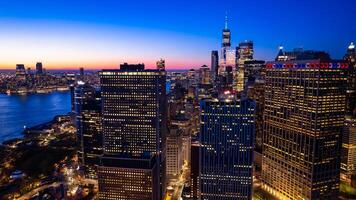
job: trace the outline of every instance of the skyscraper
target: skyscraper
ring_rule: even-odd
[[[170,181],[170,179],[177,179],[180,174],[183,164],[182,144],[184,143],[182,141],[183,133],[178,126],[172,126],[166,138],[166,170],[167,180]]]
[[[254,51],[253,48],[253,42],[251,41],[247,41],[247,40],[243,42],[240,42],[238,47],[237,48],[237,57],[239,62],[243,62],[245,61],[252,60],[253,58]]]
[[[356,56],[355,47],[353,43],[351,43],[348,48],[344,60],[350,64],[348,71],[347,89],[346,96],[346,112],[344,128],[342,140],[342,148],[341,171],[341,179],[352,185],[356,186],[356,183],[352,183],[352,176],[356,176]]]
[[[254,113],[255,105],[253,101],[247,100],[239,100],[232,98],[222,98],[220,99],[206,99],[201,102],[201,125],[200,140],[201,144],[200,151],[200,191],[202,200],[211,200],[248,199],[252,199],[252,185],[253,145],[254,123]]]
[[[101,102],[100,91],[96,91],[92,86],[80,82],[75,89],[75,105],[76,113],[77,135],[77,140],[79,144],[79,156],[83,165],[85,166],[86,175],[90,178],[97,178],[97,173],[96,175],[97,168],[100,163],[100,157],[102,154],[102,149],[103,145],[102,143]]]
[[[165,70],[165,60],[164,59],[160,59],[160,60],[156,62],[157,71],[158,70]]]
[[[225,66],[228,65],[232,55],[235,50],[231,50],[231,33],[229,28],[228,30],[228,23],[227,14],[225,17],[225,26],[223,30],[222,31],[222,44],[220,56],[219,73],[224,71]]]
[[[253,52],[254,54],[253,47],[253,42],[251,41],[243,41],[245,42],[240,42],[238,47],[236,48],[237,54],[237,68],[234,74],[235,74],[234,81],[234,89],[239,92],[240,92],[246,89],[246,81],[248,76],[247,72],[247,66],[245,66],[245,62],[254,60],[253,59]]]
[[[167,113],[166,108],[166,95],[165,84],[166,72],[158,70],[145,70],[143,64],[131,65],[126,63],[120,66],[120,70],[104,70],[100,72],[100,76],[102,95],[103,123],[103,145],[104,155],[102,158],[102,164],[99,168],[98,172],[99,184],[99,199],[134,199],[141,200],[151,199],[153,200],[160,199],[162,194],[160,189],[164,184],[164,179],[165,169],[164,164],[165,160],[165,142]]]
[[[84,69],[85,68],[81,67],[79,69],[79,74],[80,76],[84,76]]]
[[[36,65],[36,74],[39,75],[43,74],[43,69],[42,62],[37,62]]]
[[[212,81],[215,81],[218,75],[219,62],[219,58],[218,51],[215,51],[215,50],[211,52],[211,75]]]
[[[16,67],[16,78],[20,79],[24,79],[26,78],[26,74],[25,65],[23,64],[17,64]]]
[[[281,199],[336,199],[339,189],[341,136],[344,120],[346,84],[347,77],[346,73],[347,63],[331,61],[322,56],[315,60],[278,61],[267,63],[266,68],[264,121],[264,129],[262,167],[262,176],[263,188]],[[313,57],[317,54],[308,53],[306,58]],[[316,55],[326,55],[324,52]]]
[[[208,66],[204,65],[200,67],[199,72],[200,84],[207,85],[205,84],[209,84],[211,83],[210,80],[210,68],[209,70]]]

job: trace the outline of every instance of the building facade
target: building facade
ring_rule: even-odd
[[[252,177],[254,121],[255,103],[249,100],[221,99],[206,99],[201,102],[201,124],[200,141],[201,145],[200,150],[200,172],[199,180],[200,190],[199,190],[202,200],[252,199]]]
[[[100,91],[96,91],[93,87],[87,84],[79,84],[75,89],[75,103],[77,134],[77,140],[79,144],[79,149],[78,153],[81,161],[85,168],[86,174],[89,178],[97,179],[97,168],[100,163],[100,157],[103,153],[102,148],[103,148],[102,139],[102,127],[101,102]]]
[[[165,169],[165,144],[167,112],[166,91],[166,72],[163,70],[145,70],[143,64],[133,65],[126,64],[120,65],[120,70],[104,70],[100,72],[103,116],[103,142],[104,152],[101,165],[98,170],[99,186],[99,199],[151,199],[153,200],[161,199],[163,192]]]
[[[339,189],[341,134],[344,121],[346,86],[347,75],[345,71],[349,66],[345,63],[320,59],[316,60],[279,61],[266,63],[264,123],[262,158],[262,176],[263,188],[280,199],[336,199]]]
[[[353,43],[351,43],[348,48],[344,60],[349,63],[350,66],[348,72],[347,88],[346,97],[347,100],[346,105],[346,115],[345,119],[343,135],[342,139],[342,149],[341,172],[341,179],[354,186],[356,186],[355,181],[352,181],[352,177],[356,175],[356,56],[355,47]]]
[[[212,81],[215,81],[218,75],[219,63],[219,58],[218,51],[212,51],[211,54],[211,77]]]

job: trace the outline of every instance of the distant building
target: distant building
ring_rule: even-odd
[[[80,76],[84,76],[84,68],[82,67],[79,68],[80,74],[79,72]]]
[[[253,42],[251,41],[243,41],[245,42],[240,42],[238,47],[237,48],[237,58],[239,62],[239,64],[243,64],[244,61],[253,60],[254,49],[253,48]]]
[[[200,140],[201,144],[200,151],[200,177],[199,181],[200,187],[201,199],[204,200],[252,199],[253,146],[254,124],[254,114],[255,104],[249,100],[240,100],[225,98],[223,99],[206,99],[201,102],[201,125]]]
[[[102,149],[103,145],[102,138],[102,125],[101,102],[100,91],[96,91],[93,87],[87,84],[79,84],[75,89],[75,104],[76,116],[77,136],[77,140],[79,144],[79,156],[83,165],[85,166],[86,175],[90,178],[97,178],[97,168],[100,163],[100,157],[103,153]]]
[[[26,79],[26,74],[25,65],[23,64],[17,64],[16,67],[16,78],[21,79]]]
[[[331,60],[329,54],[323,51],[304,50],[303,48],[296,48],[292,51],[287,52],[283,51],[283,46],[279,47],[279,52],[275,60],[278,61],[287,61],[306,60],[312,60],[319,59],[325,61]]]
[[[43,67],[41,62],[37,62],[36,65],[36,75],[42,75],[43,73]]]
[[[210,81],[210,68],[209,70],[208,66],[204,65],[202,66],[201,66],[199,70],[200,79],[200,81],[201,79],[200,84],[204,84],[204,85],[212,83]]]
[[[222,31],[222,44],[220,56],[219,69],[219,74],[224,73],[225,69],[226,66],[230,66],[235,67],[236,63],[236,51],[235,49],[231,49],[231,33],[229,28],[228,30],[227,15],[225,18],[225,26],[223,30]]]
[[[254,84],[256,80],[261,80],[263,75],[263,70],[265,66],[265,61],[259,60],[245,60],[239,65],[235,78],[235,84],[233,84],[237,87],[233,88],[238,92],[247,91],[248,87]]]
[[[280,199],[336,199],[339,191],[341,135],[343,127],[346,95],[347,72],[348,64],[343,62],[324,60],[327,54],[320,52],[306,52],[293,53],[289,56],[306,59],[313,58],[320,54],[319,60],[293,60],[270,62],[266,63],[264,122],[262,157],[262,178],[263,188]]]
[[[125,63],[121,65],[119,70],[102,70],[100,74],[103,117],[103,140],[104,154],[101,161],[101,165],[98,170],[99,195],[99,199],[127,199],[134,200],[153,199],[151,200],[161,199],[163,192],[165,169],[165,142],[167,117],[166,86],[166,72],[158,70],[145,70],[143,64],[133,65]]]
[[[211,54],[211,75],[212,81],[215,81],[217,79],[219,66],[219,58],[218,51],[212,51]]]
[[[157,71],[158,70],[165,70],[165,60],[164,59],[160,59],[160,60],[156,62]]]

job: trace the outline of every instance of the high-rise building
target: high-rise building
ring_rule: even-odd
[[[218,51],[215,51],[215,50],[211,52],[211,75],[212,81],[215,81],[217,79],[219,66],[219,58]]]
[[[253,42],[251,41],[247,41],[247,40],[243,42],[240,42],[238,47],[236,47],[237,55],[237,66],[236,70],[234,74],[234,89],[238,92],[240,92],[246,90],[246,83],[248,75],[247,72],[252,69],[247,69],[247,67],[251,67],[252,63],[250,63],[250,66],[245,66],[245,63],[253,61],[253,52],[254,54],[253,47]],[[258,63],[257,61],[256,64]]]
[[[223,30],[222,31],[222,44],[220,56],[219,70],[219,74],[224,72],[226,66],[235,66],[236,62],[236,51],[235,49],[231,49],[231,33],[229,27],[228,29],[228,25],[227,16],[225,18],[225,26]]]
[[[36,65],[36,74],[39,75],[43,74],[43,67],[42,62],[37,62]]]
[[[26,75],[25,65],[23,64],[17,64],[16,67],[16,78],[25,79]]]
[[[102,70],[100,74],[103,122],[102,120],[103,138],[103,148],[104,154],[101,161],[101,165],[98,170],[99,194],[99,199],[129,199],[133,200],[160,199],[163,193],[161,189],[165,185],[164,181],[165,167],[165,144],[167,112],[166,91],[166,72],[158,70],[144,70],[144,64],[132,65],[126,63],[120,66],[120,70]]]
[[[346,97],[346,112],[342,142],[342,148],[341,171],[341,179],[354,186],[356,186],[356,183],[353,181],[352,183],[352,177],[356,175],[356,56],[355,47],[353,43],[351,43],[348,48],[344,60],[349,63],[350,66],[348,70],[347,88]]]
[[[80,82],[75,89],[75,106],[76,114],[77,136],[77,140],[79,144],[79,156],[83,165],[85,166],[86,175],[90,178],[97,178],[97,173],[96,175],[97,168],[100,163],[100,157],[103,153],[102,149],[103,145],[102,143],[101,108],[101,101],[100,92],[88,84],[85,84]]]
[[[80,67],[79,70],[80,73],[79,74],[80,76],[84,76],[84,68],[82,67]]]
[[[249,86],[252,86],[255,82],[257,80],[262,80],[263,73],[262,73],[265,66],[265,61],[259,60],[244,60],[238,67],[235,80],[235,86],[236,86],[235,90],[239,92],[247,90]]]
[[[265,83],[264,80],[258,79],[248,88],[247,93],[248,98],[256,102],[256,106],[255,117],[256,115],[255,124],[255,135],[254,150],[258,152],[258,153],[262,153],[262,147],[263,141],[262,143],[263,135],[263,122],[264,104],[265,106],[264,97],[265,88],[264,90]]]
[[[199,181],[200,187],[201,199],[204,200],[252,199],[253,146],[255,102],[246,99],[240,100],[230,97],[218,99],[206,99],[201,102],[201,125],[200,140],[201,144],[200,151],[200,177]],[[227,90],[225,94],[231,96]]]
[[[200,171],[200,158],[199,154],[200,150],[200,145],[199,141],[195,140],[191,143],[191,167],[190,179],[191,177],[190,183],[190,187],[191,195],[190,195],[192,200],[200,200],[200,183],[199,179]]]
[[[170,128],[169,134],[167,134],[166,141],[166,172],[167,184],[169,183],[171,179],[177,179],[180,174],[183,164],[182,143],[183,132],[182,131],[179,127],[175,126],[174,126]]]
[[[160,60],[156,62],[157,71],[158,70],[165,70],[165,60],[164,59],[160,59]]]
[[[254,52],[253,47],[253,42],[251,41],[247,41],[247,40],[243,42],[240,42],[238,47],[236,48],[237,50],[237,58],[239,62],[245,62],[243,61],[253,60],[253,56]]]
[[[211,83],[210,80],[210,68],[209,70],[208,66],[204,65],[200,67],[199,72],[200,80],[200,84],[207,85],[205,84],[209,84]]]
[[[264,126],[262,156],[262,183],[265,190],[282,199],[336,199],[339,190],[341,135],[344,121],[346,86],[347,75],[346,70],[349,66],[343,62],[330,61],[324,57],[325,53],[316,53],[322,56],[315,60],[298,60],[269,62],[266,66],[265,91]],[[312,54],[308,54],[307,59]]]

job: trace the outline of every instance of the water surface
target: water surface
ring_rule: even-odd
[[[30,127],[47,122],[53,119],[54,116],[61,114],[67,114],[70,110],[70,92],[54,92],[47,94],[38,94],[16,95],[12,95],[0,94],[0,143],[6,140],[14,138],[22,137],[22,132],[25,127]]]

